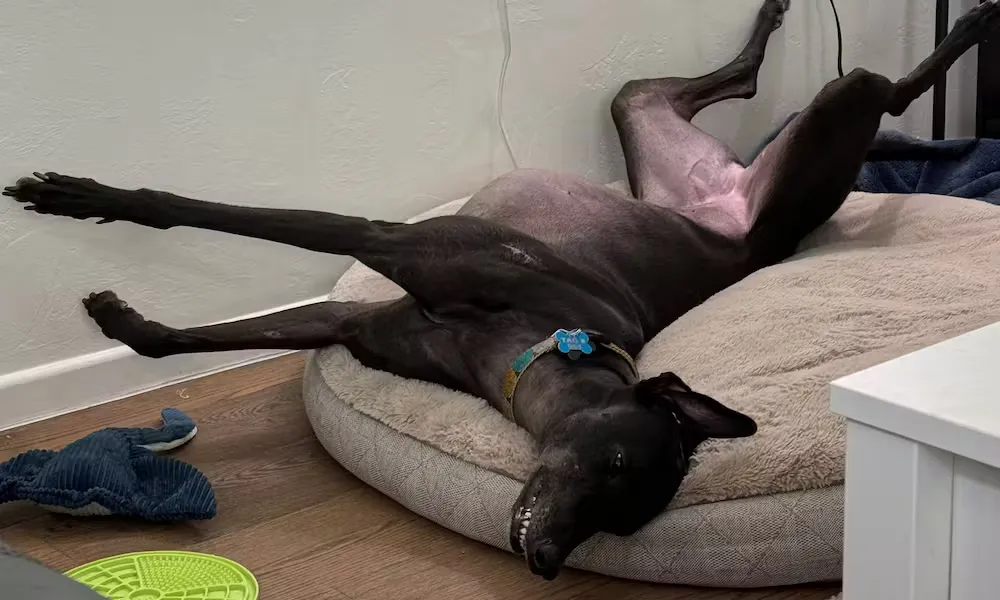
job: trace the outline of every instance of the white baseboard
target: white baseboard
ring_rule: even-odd
[[[115,400],[161,387],[288,353],[281,351],[253,351],[181,355],[159,359],[151,359],[139,356],[123,345],[108,349],[54,362],[0,376],[0,430],[6,429]],[[250,318],[326,300],[325,296],[239,317],[231,320]]]

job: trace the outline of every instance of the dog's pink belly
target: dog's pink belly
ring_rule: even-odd
[[[551,247],[574,254],[592,254],[610,242],[633,239],[636,225],[664,219],[663,211],[639,201],[620,191],[572,175],[532,170],[519,170],[502,176],[481,190],[463,207],[460,213],[487,219],[519,230],[545,243]]]
[[[699,204],[680,207],[673,209],[703,226],[731,239],[740,239],[748,232],[752,222],[752,216],[749,211],[747,198],[739,189],[726,193],[709,197]]]
[[[519,171],[504,176],[484,188],[463,207],[460,213],[486,219],[517,229],[543,242],[567,260],[598,273],[630,292],[644,307],[643,327],[655,332],[717,291],[746,275],[747,255],[742,238],[734,239],[742,224],[738,194],[716,194],[694,208],[695,213],[682,216],[677,204],[669,208],[637,200],[626,194],[576,177],[538,171]],[[525,250],[516,246],[509,249],[511,261],[522,262],[534,259]],[[711,220],[717,227],[708,228],[696,219]],[[734,236],[724,235],[722,231],[733,232]]]
[[[736,163],[719,164],[715,161],[700,160],[690,166],[686,180],[676,182],[675,189],[661,188],[648,190],[643,200],[680,214],[708,229],[734,240],[742,239],[750,229],[759,211],[747,191],[747,169]]]
[[[741,241],[756,219],[759,209],[747,194],[747,171],[740,165],[732,164],[700,173],[696,164],[686,185],[676,190],[651,190],[641,202],[622,192],[572,175],[531,170],[515,171],[499,178],[474,196],[461,212],[495,221],[518,229],[552,246],[575,253],[593,251],[595,247],[622,241],[621,237],[633,237],[639,233],[648,236],[650,223],[658,223],[663,229],[659,235],[670,235],[681,215],[697,226],[734,241]]]
[[[713,262],[740,244],[749,217],[737,181],[724,193],[716,193],[696,200],[697,204],[688,205],[685,198],[667,198],[665,202],[639,201],[620,191],[574,176],[543,171],[521,170],[505,175],[482,189],[462,209],[460,213],[483,218],[515,228],[545,243],[567,257],[576,257],[585,263],[612,263],[637,267],[642,263],[662,264],[663,253],[683,253],[689,261],[698,261],[700,256],[710,255],[702,263]],[[734,172],[734,180],[743,172]]]

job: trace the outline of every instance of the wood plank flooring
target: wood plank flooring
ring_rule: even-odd
[[[568,571],[551,583],[530,575],[519,558],[462,537],[416,516],[357,480],[331,459],[313,436],[301,404],[302,355],[291,355],[0,433],[0,462],[31,448],[59,448],[95,430],[109,426],[150,426],[158,424],[161,408],[178,407],[197,421],[200,432],[192,442],[175,452],[175,456],[198,467],[215,486],[219,515],[210,521],[171,525],[157,525],[111,518],[90,520],[53,515],[34,507],[16,504],[0,505],[0,539],[60,571],[117,553],[155,549],[194,550],[224,555],[246,565],[260,580],[262,600],[506,599],[653,600],[826,600],[838,590],[832,586],[736,591],[668,587],[616,580],[588,573]]]

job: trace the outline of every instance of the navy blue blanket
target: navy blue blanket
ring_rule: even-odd
[[[880,131],[873,143],[872,150],[856,181],[856,190],[875,193],[927,193],[985,200],[994,204],[1000,204],[1000,139],[966,139],[927,141],[894,131]],[[797,115],[793,114],[758,147],[751,160]]]

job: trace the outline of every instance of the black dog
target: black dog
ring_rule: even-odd
[[[861,68],[826,85],[812,103],[746,168],[730,150],[689,123],[700,110],[723,99],[753,97],[768,35],[780,25],[789,0],[765,0],[748,45],[730,65],[698,79],[667,78],[629,82],[614,99],[611,112],[621,139],[634,199],[572,176],[530,171],[508,173],[475,195],[458,214],[410,225],[314,212],[227,206],[145,189],[127,191],[52,173],[23,179],[5,192],[38,213],[136,223],[154,228],[197,227],[281,242],[314,251],[352,256],[401,286],[408,294],[401,300],[375,304],[322,303],[246,321],[181,330],[146,320],[109,291],[90,296],[83,304],[105,334],[148,356],[258,348],[306,349],[342,343],[367,366],[434,382],[486,398],[533,434],[541,446],[541,465],[525,486],[512,516],[511,546],[525,553],[532,572],[554,578],[572,549],[598,531],[630,535],[664,509],[684,477],[692,451],[705,439],[750,436],[757,430],[754,421],[691,389],[671,372],[640,382],[631,359],[653,335],[705,299],[759,269],[791,256],[801,239],[834,214],[849,193],[884,114],[899,115],[962,55],[1000,25],[1000,0],[991,0],[962,17],[944,43],[909,76],[895,83]]]

